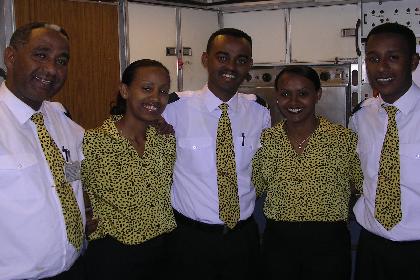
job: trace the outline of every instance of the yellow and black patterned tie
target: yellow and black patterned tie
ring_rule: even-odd
[[[395,117],[398,110],[395,106],[383,106],[388,115],[388,125],[382,149],[380,159],[377,190],[376,189],[375,212],[375,217],[384,228],[389,230],[402,220],[401,203],[400,176],[399,138]]]
[[[216,143],[216,154],[217,176],[219,200],[219,217],[230,229],[234,228],[240,218],[239,198],[238,195],[237,178],[234,149],[231,124],[228,114],[228,106],[225,102],[218,106],[221,109],[222,113],[219,119]]]
[[[53,176],[57,193],[60,200],[65,221],[68,240],[77,250],[80,250],[82,246],[84,236],[84,232],[81,214],[71,185],[66,181],[64,173],[64,166],[65,162],[61,153],[56,144],[48,132],[44,124],[43,115],[40,113],[35,113],[31,118],[37,128],[38,137],[39,137],[42,148]]]

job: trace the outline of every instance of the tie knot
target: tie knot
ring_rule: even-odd
[[[227,112],[229,105],[227,103],[223,103],[219,105],[219,107],[223,113],[227,113]]]
[[[31,120],[37,125],[43,125],[44,123],[43,117],[42,113],[38,112],[36,113],[31,116]]]
[[[387,113],[389,118],[390,117],[394,117],[395,119],[396,114],[398,110],[399,109],[395,106],[383,106],[384,109]]]

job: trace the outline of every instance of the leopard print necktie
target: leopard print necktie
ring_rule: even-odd
[[[228,106],[225,102],[218,106],[222,112],[222,113],[219,119],[216,143],[216,155],[217,175],[219,202],[219,217],[229,228],[233,229],[239,220],[240,216],[239,200],[238,193],[235,157],[232,133],[231,124],[228,114]]]
[[[398,131],[395,118],[398,109],[394,106],[383,106],[388,115],[388,124],[380,158],[380,164],[378,178],[378,184],[376,192],[375,209],[375,217],[384,228],[389,230],[402,220],[401,203],[400,176],[399,140]]]
[[[61,153],[56,144],[48,132],[44,124],[43,115],[40,113],[35,113],[31,118],[37,128],[37,133],[44,153],[53,176],[56,190],[61,203],[63,213],[66,226],[67,237],[69,241],[77,250],[81,249],[83,241],[84,232],[81,214],[71,185],[66,181],[64,173],[64,166],[65,162]]]

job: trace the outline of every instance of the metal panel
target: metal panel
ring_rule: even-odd
[[[9,0],[0,0],[0,10],[1,8],[0,17],[0,68],[5,70],[6,68],[4,64],[3,57],[3,53],[8,44],[11,36],[15,28],[14,20],[13,1]],[[4,80],[0,77],[0,83]]]
[[[420,1],[416,0],[403,0],[401,1],[397,1],[362,3],[362,36],[366,37],[372,28],[383,23],[390,22],[397,22],[408,27],[413,30],[417,37],[420,37]]]
[[[221,11],[225,13],[247,12],[252,11],[273,10],[277,9],[294,8],[337,5],[352,4],[357,3],[357,0],[284,0],[262,1],[222,1],[218,0],[198,1],[190,1],[186,0],[180,1],[175,1],[143,0],[130,0],[129,2],[147,3],[148,4],[168,6],[197,8],[201,9],[210,10]]]
[[[183,69],[182,60],[183,54],[181,50],[182,48],[182,40],[181,27],[182,21],[181,12],[181,8],[176,8],[175,10],[176,16],[175,20],[176,24],[176,43],[177,63],[177,91],[182,91],[183,89]]]
[[[118,7],[119,14],[118,18],[119,24],[119,33],[120,55],[120,76],[122,76],[122,74],[125,69],[128,65],[129,64],[128,35],[128,21],[127,23],[128,14],[127,7],[128,9],[128,4],[127,0],[119,0],[119,9]]]
[[[341,29],[355,27],[357,20],[357,5],[346,5],[344,6],[316,7],[297,9],[292,9],[290,17],[291,24],[292,62],[308,62],[313,63],[330,61],[334,61],[336,57],[343,58],[354,59],[357,57],[355,49],[355,37],[341,37]]]
[[[218,20],[218,12],[198,10],[187,8],[182,8],[182,26],[181,30],[182,38],[182,47],[186,48],[187,47],[191,48],[191,56],[183,56],[182,60],[183,64],[183,89],[188,90],[193,90],[201,88],[208,80],[208,75],[207,70],[203,67],[201,58],[203,53],[206,49],[207,41],[211,34],[219,29]]]
[[[166,56],[166,47],[176,47],[176,12],[174,8],[158,6],[144,5],[128,2],[128,9],[129,37],[130,62],[143,58],[148,58],[157,60],[163,63],[169,69],[171,78],[171,91],[177,91],[177,60],[175,56]]]
[[[346,126],[348,121],[348,108],[347,104],[348,102],[348,98],[347,94],[348,90],[347,87],[338,86],[340,87],[322,87],[322,95],[320,100],[316,105],[316,114],[324,116],[332,122],[342,124],[340,125]]]
[[[346,126],[351,112],[350,73],[351,64],[304,64],[314,68],[321,78],[322,95],[321,99],[316,106],[316,113],[325,117],[331,121]],[[276,99],[274,89],[274,82],[276,76],[286,65],[266,64],[259,64],[253,66],[246,81],[244,81],[239,90],[239,92],[256,94],[265,100],[270,110],[273,125],[283,118],[276,105]]]
[[[248,33],[252,37],[253,43],[253,57],[254,63],[273,62],[280,63],[284,63],[286,58],[286,35],[287,26],[285,18],[287,14],[281,8],[280,10],[249,12],[229,14],[224,14],[224,26],[238,28]]]

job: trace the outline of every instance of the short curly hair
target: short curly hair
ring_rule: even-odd
[[[368,45],[369,41],[369,39],[372,35],[388,33],[395,34],[397,34],[404,38],[404,39],[407,43],[407,44],[409,51],[409,55],[413,55],[416,54],[416,37],[413,31],[409,28],[403,25],[396,23],[384,23],[373,28],[369,33],[366,39],[366,45]]]
[[[246,40],[252,48],[252,39],[248,34],[241,30],[234,28],[222,28],[213,33],[209,38],[207,43],[206,52],[209,53],[211,49],[213,41],[217,36],[222,35],[230,36],[238,38],[242,38]]]
[[[32,30],[39,28],[45,28],[49,29],[54,30],[60,33],[69,40],[69,37],[66,31],[61,27],[55,24],[48,23],[44,22],[32,22],[27,24],[26,24],[16,29],[16,30],[11,37],[9,44],[9,46],[16,48],[25,44],[28,43]]]

